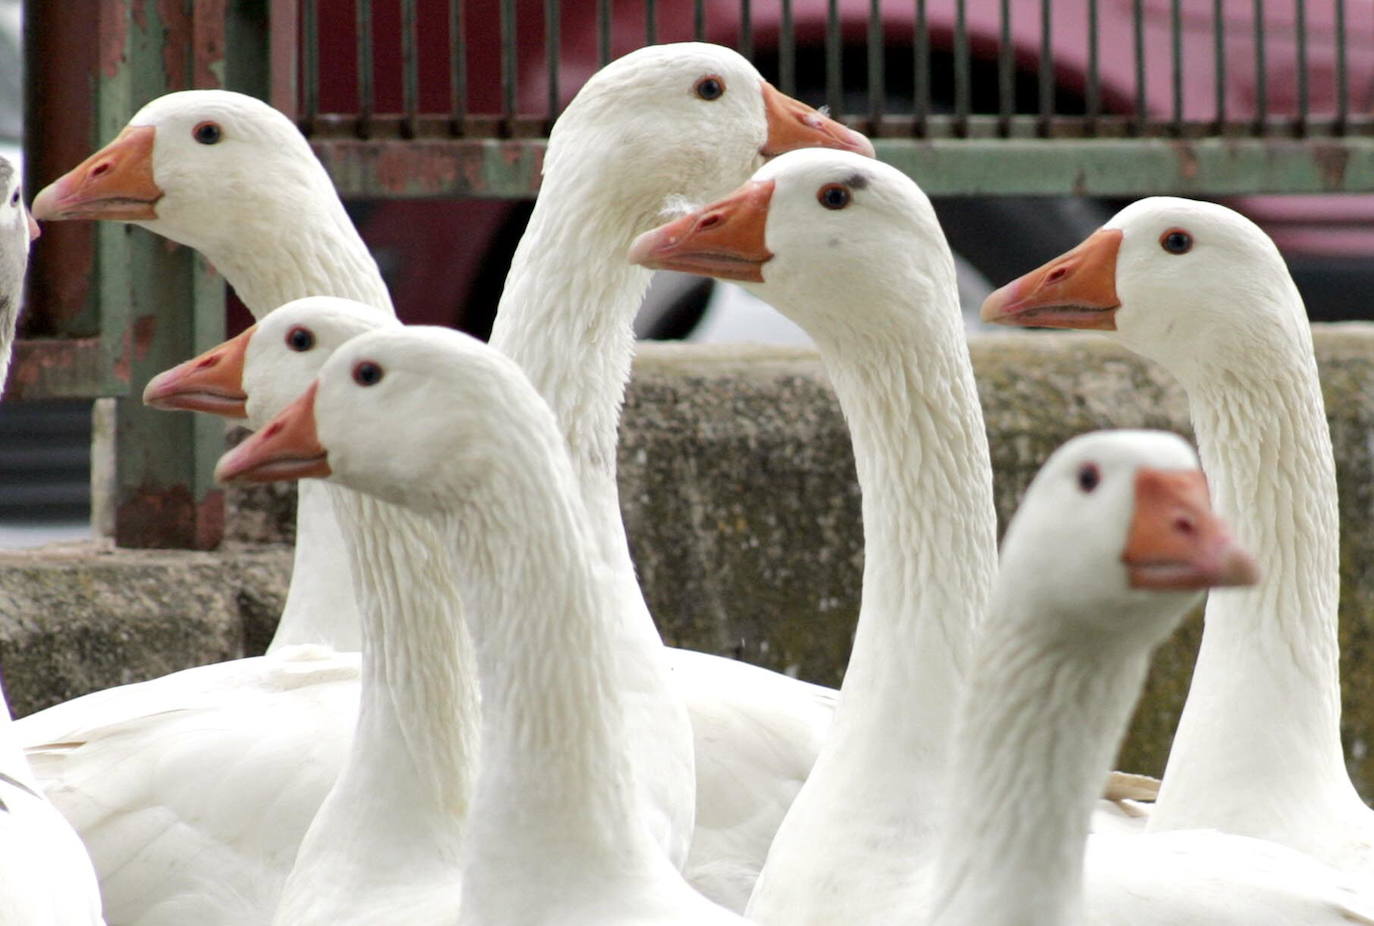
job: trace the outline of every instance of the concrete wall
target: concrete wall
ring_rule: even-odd
[[[669,642],[738,657],[832,685],[840,681],[857,612],[862,550],[858,495],[847,431],[816,355],[775,349],[645,346],[626,405],[621,447],[622,498],[633,549],[651,608]],[[0,657],[13,706],[19,714],[84,691],[259,649],[268,637],[289,573],[289,550],[279,542],[291,496],[279,487],[233,495],[232,543],[217,555],[76,549],[0,555]],[[1188,434],[1186,404],[1180,389],[1162,371],[1092,335],[1008,333],[977,338],[972,349],[997,471],[997,502],[1003,522],[1045,456],[1074,433],[1103,427],[1161,427]],[[1374,325],[1318,326],[1317,344],[1341,483],[1343,599],[1341,611],[1347,753],[1358,782],[1374,795],[1374,765],[1365,757],[1374,726],[1374,445]],[[1120,765],[1159,773],[1193,664],[1201,624],[1193,621],[1160,654]]]

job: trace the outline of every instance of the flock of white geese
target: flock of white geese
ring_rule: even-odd
[[[1040,470],[998,551],[988,446],[959,310],[952,257],[929,201],[910,178],[874,159],[869,141],[773,89],[737,53],[708,44],[641,48],[592,76],[551,131],[535,213],[514,258],[489,346],[451,330],[400,325],[377,268],[307,143],[288,119],[259,101],[224,91],[186,91],[150,101],[113,141],[35,197],[35,218],[127,221],[198,250],[229,280],[258,321],[249,331],[149,382],[148,403],[245,419],[257,431],[219,462],[222,481],[302,480],[291,590],[269,652],[95,693],[10,723],[0,741],[0,924],[483,924],[980,924],[1374,924],[1374,816],[1354,791],[1341,757],[1337,655],[1338,529],[1334,463],[1305,311],[1277,249],[1250,221],[1219,205],[1157,197],[1132,204],[1077,248],[990,296],[983,317],[1000,324],[1097,329],[1165,367],[1186,386],[1200,453],[1164,432],[1098,432],[1070,440]],[[803,327],[818,346],[852,432],[866,538],[861,613],[841,692],[662,643],[639,590],[620,516],[614,467],[618,420],[634,347],[631,323],[653,267],[735,279]],[[1156,802],[1127,801],[1108,773],[1154,650],[1208,587],[1203,650]],[[6,367],[32,225],[12,171],[0,170],[0,382]]]

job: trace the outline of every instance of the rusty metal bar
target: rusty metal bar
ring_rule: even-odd
[[[790,96],[796,96],[796,42],[793,15],[792,0],[782,0],[781,9],[779,60],[779,76],[782,91]]]
[[[705,0],[694,0],[693,15],[693,35],[695,41],[704,41],[706,34],[706,25]]]
[[[1172,96],[1171,106],[1172,120],[1172,130],[1175,135],[1181,135],[1184,120],[1183,85],[1182,15],[1180,0],[1172,0],[1170,14],[1170,29]]]
[[[559,0],[545,0],[546,56],[546,65],[548,69],[547,104],[547,116],[550,123],[558,116],[561,108],[561,91],[560,84],[561,62],[561,29]],[[650,15],[652,11],[653,0],[647,0]]]
[[[1344,134],[1345,128],[1349,115],[1349,91],[1346,32],[1345,0],[1334,0],[1334,23],[1336,99],[1336,110],[1335,114],[1337,134]]]
[[[1099,55],[1100,49],[1098,0],[1088,0],[1088,70],[1085,100],[1085,112],[1090,126],[1101,115],[1100,76],[1100,66]]]
[[[405,117],[403,124],[403,133],[407,138],[415,136],[415,121],[418,114],[419,86],[419,69],[417,39],[417,17],[416,0],[401,0],[401,22],[403,97],[403,109]]]
[[[754,48],[752,26],[752,5],[751,0],[740,0],[740,17],[739,50],[742,55],[752,60],[754,53]]]
[[[357,46],[356,58],[358,71],[358,107],[357,130],[360,138],[370,137],[370,122],[375,110],[374,63],[374,45],[372,29],[372,17],[371,0],[356,0]]]
[[[645,0],[645,45],[658,44],[657,9],[656,0]]]
[[[1227,121],[1225,24],[1224,0],[1213,0],[1214,31],[1215,130],[1219,133],[1223,131]]]
[[[1143,0],[1133,0],[1133,32],[1135,59],[1135,110],[1136,132],[1144,134],[1148,118],[1148,110],[1146,94],[1146,78],[1145,45],[1143,15]]]
[[[611,0],[597,0],[596,11],[598,62],[603,67],[611,60],[612,50],[612,7]]]
[[[871,133],[877,133],[880,129],[885,105],[884,33],[879,0],[870,0],[867,39],[867,57],[869,112],[869,128]]]
[[[1054,72],[1053,51],[1051,41],[1053,29],[1052,8],[1050,0],[1041,0],[1041,30],[1040,57],[1038,64],[1038,97],[1041,134],[1048,136],[1054,111]]]
[[[930,69],[931,63],[929,30],[926,0],[916,0],[914,42],[914,102],[916,131],[916,135],[925,135],[928,121],[931,113],[931,92]]]
[[[1309,116],[1310,104],[1308,61],[1308,42],[1306,8],[1305,0],[1296,0],[1295,19],[1297,103],[1296,129],[1300,135],[1305,134]]]
[[[1012,43],[1011,16],[1011,0],[1000,0],[1000,33],[998,51],[998,89],[999,133],[1004,135],[1009,132],[1011,118],[1015,111],[1014,54]]]
[[[467,87],[466,43],[464,0],[450,0],[449,8],[450,76],[450,129],[455,134],[463,134],[466,130],[468,92]]]
[[[826,103],[832,114],[838,117],[842,114],[843,104],[842,41],[841,26],[839,14],[839,0],[828,0],[825,42],[826,62]]]
[[[1265,58],[1264,0],[1254,0],[1253,7],[1254,14],[1253,33],[1255,48],[1256,110],[1254,118],[1254,131],[1256,135],[1265,135],[1268,111],[1267,68]]]
[[[969,40],[967,28],[966,0],[956,0],[954,38],[955,131],[962,137],[967,133],[968,118],[970,114],[970,63]]]
[[[518,100],[517,89],[518,61],[518,42],[515,0],[501,0],[499,16],[500,48],[501,116],[505,123],[510,124],[517,116]]]
[[[318,11],[318,0],[304,0],[303,9],[303,29],[304,33],[303,52],[303,111],[300,123],[303,131],[309,132],[313,130],[315,121],[319,114]]]
[[[294,120],[300,115],[301,106],[300,15],[313,0],[272,0],[268,14],[269,32],[269,101],[272,106]]]

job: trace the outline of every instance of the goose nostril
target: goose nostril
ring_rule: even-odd
[[[203,359],[200,362],[197,366],[197,369],[207,369],[216,365],[219,361],[219,356],[211,356]]]
[[[721,222],[721,215],[714,213],[703,217],[698,227],[703,229],[713,227]]]
[[[93,177],[98,177],[108,172],[111,168],[110,162],[101,162],[92,169],[90,175]]]
[[[1056,283],[1060,281],[1069,274],[1069,268],[1066,266],[1061,266],[1054,269],[1046,278],[1046,283]]]
[[[1175,530],[1182,534],[1190,536],[1195,533],[1196,528],[1193,520],[1186,516],[1178,516],[1174,521],[1174,526]]]
[[[269,438],[275,435],[281,431],[283,427],[280,422],[274,422],[264,431],[264,438]]]

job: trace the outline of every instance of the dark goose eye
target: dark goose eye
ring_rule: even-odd
[[[1192,236],[1186,231],[1175,228],[1164,232],[1160,238],[1160,244],[1163,249],[1171,254],[1180,255],[1184,254],[1191,250],[1193,243]]]
[[[372,361],[361,361],[353,368],[353,378],[356,383],[365,387],[374,385],[383,378],[383,370],[381,366]]]
[[[844,209],[851,201],[851,193],[844,185],[836,183],[824,185],[817,193],[818,201],[825,207],[832,210]]]
[[[712,101],[721,97],[725,91],[724,79],[716,75],[709,75],[698,80],[694,87],[695,93],[703,100]]]
[[[310,350],[315,344],[316,338],[309,329],[301,326],[296,326],[289,331],[286,337],[286,344],[292,351],[303,352]]]
[[[205,145],[214,145],[222,139],[222,130],[219,124],[213,121],[202,121],[195,126],[192,133],[194,139],[199,143]]]
[[[1099,485],[1101,477],[1098,465],[1091,463],[1086,463],[1080,467],[1077,476],[1077,480],[1080,490],[1085,493],[1090,493]]]
[[[10,200],[10,204],[14,205],[18,204],[20,197],[20,193],[17,188],[12,195]]]

